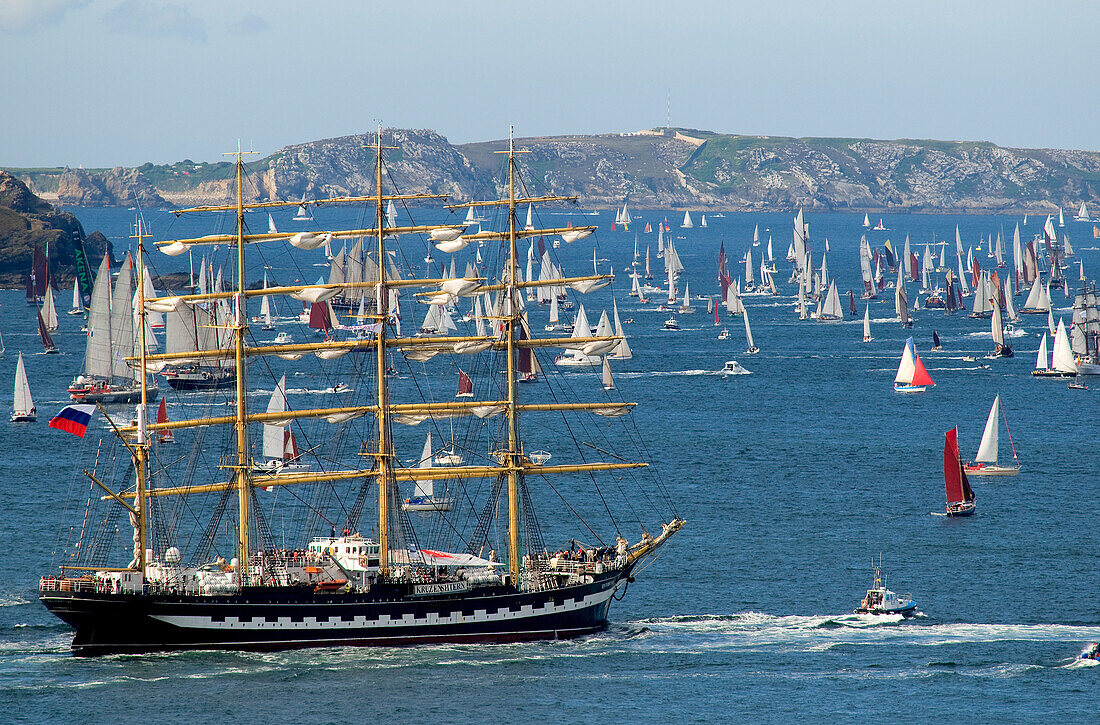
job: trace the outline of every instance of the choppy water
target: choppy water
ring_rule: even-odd
[[[1096,545],[1098,395],[1029,376],[1045,319],[1024,316],[1015,359],[989,361],[988,370],[962,358],[989,351],[988,322],[920,311],[909,333],[892,323],[892,297],[871,305],[874,343],[862,344],[860,319],[830,325],[795,320],[790,298],[746,297],[760,355],[745,356],[742,321],[722,318],[733,338],[722,343],[706,310],[680,317],[684,332],[661,332],[662,316],[627,298],[622,275],[614,287],[636,357],[613,365],[620,394],[640,404],[633,415],[688,524],[614,608],[608,631],[577,641],[498,646],[457,646],[248,654],[208,652],[83,660],[68,655],[69,632],[36,602],[36,579],[56,562],[60,501],[71,498],[65,436],[44,426],[82,360],[82,338],[75,318],[63,317],[57,340],[65,355],[28,357],[29,376],[41,417],[36,427],[0,426],[6,454],[0,462],[0,707],[12,721],[199,722],[225,719],[315,722],[400,721],[710,722],[728,720],[943,720],[955,716],[1024,723],[1096,712],[1099,670],[1073,659],[1089,641],[1100,639]],[[975,482],[979,514],[965,521],[930,516],[944,506],[941,458],[944,431],[958,424],[964,456],[975,451],[989,406],[999,391],[1024,468],[1018,478]],[[781,257],[791,237],[788,214],[711,216],[706,230],[673,231],[693,294],[716,294],[714,263],[719,239],[735,261],[748,247],[754,223],[770,229]],[[900,216],[885,219],[892,231],[871,236],[872,244],[952,238],[956,222],[968,243],[1003,226],[1009,239],[1015,218]],[[815,265],[829,236],[829,268],[843,292],[858,285],[858,216],[811,213]],[[848,615],[870,583],[869,559],[882,554],[894,589],[913,593],[922,615],[909,621]],[[0,321],[8,351],[0,361],[0,381],[11,381],[17,352],[39,349],[21,292],[2,292]],[[925,395],[896,396],[890,386],[904,339],[911,333],[937,386]],[[620,274],[630,259],[635,234],[600,230],[598,251]],[[87,227],[123,237],[130,214],[124,210],[77,210]],[[1100,263],[1088,225],[1070,223],[1068,230],[1091,277]],[[591,239],[559,250],[572,274],[591,269]],[[313,256],[272,263],[284,278],[314,279]],[[308,372],[287,382],[292,399],[332,384]],[[187,225],[156,214],[152,230],[160,236],[188,233]],[[583,299],[593,323],[610,294],[603,290]],[[751,375],[717,375],[728,359],[738,359]],[[932,329],[938,330],[945,352],[928,353]],[[185,268],[187,258],[161,261],[164,271]],[[566,372],[581,385],[596,369]],[[409,259],[424,257],[421,243],[410,243]],[[0,406],[10,405],[10,384],[2,384]],[[1069,318],[1069,301],[1056,297],[1057,311]]]

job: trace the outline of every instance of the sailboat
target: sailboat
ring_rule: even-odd
[[[1058,208],[1058,225],[1060,228],[1065,226],[1064,215],[1060,205]]]
[[[105,254],[94,282],[89,312],[84,372],[76,377],[68,389],[71,398],[79,402],[112,404],[117,403],[135,403],[142,399],[143,386],[137,379],[145,380],[147,375],[135,372],[126,359],[135,357],[134,311],[132,293],[132,260],[129,253],[121,266],[113,291],[111,285],[110,256]],[[156,386],[145,386],[145,394],[149,403],[156,400],[158,392]],[[140,239],[146,237],[139,226],[137,235]],[[144,340],[143,328],[137,336]],[[144,285],[139,285],[139,290],[144,290]]]
[[[1074,377],[1078,374],[1078,369],[1065,328],[1064,323],[1060,318],[1056,329],[1053,350],[1050,367],[1047,366],[1046,358],[1047,350],[1047,336],[1044,332],[1037,356],[1036,369],[1031,372],[1032,376],[1057,378]]]
[[[251,470],[253,474],[264,476],[273,476],[310,470],[310,465],[300,462],[300,456],[294,435],[287,421],[278,417],[287,413],[286,388],[286,377],[284,373],[273,392],[266,410],[268,422],[264,422],[262,437],[262,454],[266,460],[253,462]]]
[[[615,387],[613,380],[609,360],[608,362],[608,357],[605,356],[602,363],[601,378],[602,385],[604,390],[607,391],[613,390]]]
[[[617,307],[617,301],[613,301],[613,309],[614,331],[615,336],[620,339],[618,343],[607,356],[608,358],[621,360],[633,358],[633,354],[626,337],[619,314]]]
[[[70,310],[68,310],[67,314],[72,315],[83,315],[85,311],[79,287],[79,282],[75,277],[73,283],[72,305]]]
[[[302,199],[300,204],[298,204],[296,214],[292,219],[295,221],[308,221],[312,219],[312,217],[307,207],[305,195],[303,194]]]
[[[566,506],[542,482],[563,475],[605,473],[629,477],[628,488],[644,490],[646,464],[612,453],[596,457],[573,435],[579,458],[548,466],[531,437],[541,426],[520,424],[529,416],[561,413],[559,427],[576,415],[628,416],[634,404],[616,401],[562,402],[540,386],[517,386],[525,352],[566,345],[604,355],[617,339],[533,338],[519,281],[519,238],[561,233],[554,229],[522,231],[516,207],[534,200],[518,197],[514,143],[510,134],[505,198],[479,203],[507,209],[507,231],[482,233],[506,249],[493,304],[491,334],[461,338],[412,338],[395,335],[388,264],[380,264],[377,281],[354,283],[376,291],[377,330],[370,340],[317,340],[300,346],[300,353],[362,352],[348,357],[374,395],[357,406],[315,407],[270,414],[250,409],[249,385],[268,370],[250,362],[277,351],[252,344],[245,309],[235,310],[229,347],[236,378],[231,408],[216,416],[171,422],[172,427],[227,430],[226,445],[178,460],[166,479],[149,462],[148,440],[161,427],[144,421],[149,382],[141,378],[137,425],[118,427],[127,444],[105,445],[89,472],[110,495],[91,498],[89,520],[106,522],[108,529],[79,536],[57,556],[65,568],[40,580],[39,596],[45,607],[75,629],[72,652],[81,655],[191,649],[275,650],[284,648],[495,642],[571,638],[600,631],[609,624],[609,607],[684,523],[674,512],[650,513],[656,497],[638,495],[621,504],[571,486],[568,505],[606,544],[588,544],[579,560],[552,553],[568,548],[568,532],[540,528],[539,506]],[[392,385],[387,369],[391,353],[456,354],[456,341],[485,345],[484,367],[505,368],[488,399],[435,399],[424,373],[409,365],[416,385]],[[319,441],[335,436],[356,444],[327,448],[313,458],[322,470],[254,477],[250,428],[290,422],[315,429]],[[411,443],[410,427],[450,420],[467,425],[487,454],[474,465],[427,467],[403,465],[400,451]],[[246,231],[242,156],[238,150],[235,167],[237,224],[230,234],[159,242],[165,252],[183,254],[189,245],[227,244],[237,255],[233,285],[212,299],[244,300],[249,252],[258,244],[284,244]],[[429,232],[431,225],[386,226],[382,133],[378,129],[373,227],[348,234],[374,240],[378,260],[386,260],[388,238]],[[403,508],[401,486],[440,479],[463,492],[454,498],[454,516],[438,510],[423,524]],[[403,288],[420,286],[429,298],[477,294],[480,279],[402,280]],[[148,354],[143,343],[135,356],[138,370],[195,357],[195,352]],[[620,510],[652,531],[633,543],[618,535]],[[198,522],[197,535],[188,541],[172,517]],[[307,487],[299,496],[268,496],[262,488]],[[553,278],[550,286],[565,287],[604,278]],[[170,306],[172,298],[142,298],[138,308]],[[300,293],[322,295],[332,287],[304,284]],[[618,441],[619,433],[602,426],[604,439]],[[623,421],[621,435],[632,435],[634,421]],[[144,267],[143,244],[137,244],[137,265]],[[542,201],[576,201],[576,197],[550,197]],[[324,533],[295,541],[310,529]],[[128,565],[118,552],[133,550]],[[182,303],[203,301],[184,294]]]
[[[827,295],[817,318],[819,322],[828,321],[838,321],[843,320],[843,309],[841,304],[835,280],[830,282],[830,284]]]
[[[701,219],[700,226],[704,228],[708,227],[705,214],[701,214]]]
[[[156,442],[162,444],[174,444],[176,441],[174,433],[172,429],[165,427],[158,431],[155,435]],[[163,425],[169,423],[167,412],[166,400],[162,397],[158,410],[155,423]]]
[[[14,391],[13,406],[10,416],[11,422],[35,422],[37,418],[36,408],[33,401],[26,373],[23,355],[20,351],[17,361],[14,383]]]
[[[943,458],[944,466],[944,478],[947,498],[946,515],[953,517],[969,516],[975,512],[975,495],[970,485],[962,465],[957,440],[957,428],[953,428],[945,434],[945,442]]]
[[[693,224],[690,216],[690,212],[686,211],[681,227],[685,229],[693,228]]]
[[[402,507],[403,511],[420,512],[446,512],[452,509],[454,501],[449,498],[436,498],[434,488],[435,479],[430,477],[415,479],[415,488],[412,496],[403,502]],[[433,452],[431,432],[428,432],[417,467],[422,470],[432,469],[435,456]]]
[[[935,330],[932,332],[932,336],[933,344],[931,350],[933,352],[937,352],[942,350],[941,342],[937,332]]]
[[[869,303],[865,309],[865,313],[863,321],[863,342],[867,343],[873,341],[873,337],[871,335],[869,312]]]
[[[265,295],[262,297],[260,314],[261,322],[261,330],[270,331],[275,329],[274,319],[272,313],[272,300],[270,295]],[[268,288],[266,271],[262,289]]]
[[[991,333],[995,346],[992,357],[1013,357],[1013,352],[1012,347],[1005,342],[1004,329],[999,305],[996,301],[991,299],[992,310],[991,323]]]
[[[617,222],[623,225],[623,231],[629,231],[628,227],[632,222],[627,206],[625,201],[624,205],[618,218]]]
[[[1011,433],[1001,407],[999,395],[997,395],[990,410],[983,433],[977,454],[974,460],[965,464],[964,471],[970,475],[991,476],[1013,476],[1019,473],[1021,466],[1011,437]],[[1013,464],[1005,466],[998,465],[999,443],[999,429],[1000,419],[1003,419],[1013,454]]]
[[[43,354],[58,354],[58,351],[53,341],[49,331],[43,319],[40,309],[37,313],[38,330],[43,348]]]
[[[1087,222],[1091,222],[1092,220],[1087,209],[1086,201],[1082,201],[1079,210],[1077,214],[1074,218],[1075,221]]]
[[[48,284],[46,288],[40,313],[42,319],[45,324],[46,328],[49,332],[54,332],[58,329],[59,323],[53,291],[52,284]]]
[[[935,384],[925,369],[919,355],[915,352],[912,336],[906,340],[901,359],[894,383],[894,392],[911,393],[925,392],[927,387],[933,387]]]
[[[755,345],[749,321],[749,318],[746,307],[743,312],[747,344],[746,354],[755,354],[760,352],[760,349]]]
[[[863,228],[867,229],[871,229],[871,223],[869,219],[869,215],[865,213],[864,219],[862,225]]]

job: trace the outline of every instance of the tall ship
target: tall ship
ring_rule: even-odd
[[[68,389],[71,399],[83,403],[110,404],[134,403],[144,400],[156,401],[158,388],[148,386],[147,375],[139,373],[132,361],[139,338],[144,342],[152,338],[149,332],[145,317],[138,318],[134,312],[133,261],[128,254],[120,267],[113,286],[109,255],[105,253],[93,285],[88,317],[84,371],[75,378]],[[143,236],[139,225],[136,236]],[[140,289],[146,288],[143,284],[137,284]],[[135,319],[141,320],[135,327]]]
[[[606,627],[611,605],[684,523],[653,467],[619,447],[625,441],[644,451],[630,416],[633,405],[594,381],[584,390],[567,376],[541,376],[536,384],[518,385],[537,354],[554,347],[606,356],[624,341],[620,334],[535,338],[524,300],[526,288],[547,286],[585,294],[608,283],[608,274],[522,281],[517,241],[525,237],[562,235],[577,229],[522,229],[516,224],[518,204],[576,202],[576,197],[517,197],[516,149],[510,135],[503,198],[447,206],[451,212],[502,206],[508,213],[507,231],[468,234],[466,242],[492,242],[486,277],[402,279],[381,263],[373,281],[248,288],[248,254],[275,254],[278,244],[313,250],[332,240],[369,238],[376,261],[402,255],[401,234],[431,234],[439,225],[396,226],[385,214],[387,202],[439,198],[436,194],[383,194],[384,148],[378,128],[374,195],[323,201],[373,206],[371,229],[249,234],[244,218],[250,209],[303,204],[299,201],[244,204],[242,151],[236,151],[236,203],[179,212],[235,214],[235,233],[156,242],[162,252],[178,256],[199,245],[220,245],[236,258],[232,289],[173,297],[137,295],[138,345],[126,364],[143,372],[225,358],[223,347],[152,353],[144,333],[146,315],[225,300],[229,305],[234,390],[210,392],[207,408],[189,402],[181,414],[150,422],[147,412],[154,390],[142,374],[134,423],[108,419],[98,425],[106,436],[90,443],[76,469],[86,484],[84,521],[103,526],[77,525],[57,571],[40,580],[40,600],[75,630],[71,651],[79,655],[190,649],[270,650],[316,646],[521,641],[577,637]],[[313,305],[350,290],[369,290],[373,304],[365,316],[368,334],[284,344],[261,343],[249,336],[248,300],[285,294]],[[476,334],[404,336],[397,330],[401,303],[446,306],[476,294],[486,302]],[[328,376],[345,364],[353,382],[299,406],[290,388],[279,406],[266,403],[284,367],[307,364]],[[293,428],[303,468],[258,470],[252,453],[263,425]],[[454,506],[410,511],[400,501],[426,481],[434,481],[434,494]],[[473,384],[453,398],[452,372],[439,367],[459,354]],[[425,428],[448,445],[432,466],[421,466]],[[165,430],[175,433],[177,445],[162,450],[158,439]],[[144,238],[139,233],[135,264],[145,268]]]

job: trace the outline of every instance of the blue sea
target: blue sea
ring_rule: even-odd
[[[34,425],[0,425],[0,708],[8,722],[352,722],[764,722],[947,721],[1035,722],[1096,715],[1100,670],[1075,659],[1100,633],[1097,515],[1100,379],[1086,392],[1030,376],[1046,317],[1022,316],[1013,359],[981,361],[993,348],[988,321],[920,310],[910,331],[895,323],[891,289],[871,305],[873,343],[862,342],[863,301],[856,317],[847,316],[847,289],[859,290],[860,215],[809,212],[814,265],[829,240],[828,267],[842,294],[847,319],[838,323],[798,322],[786,256],[793,220],[789,213],[708,215],[708,227],[681,230],[682,212],[639,212],[630,231],[610,231],[611,215],[545,210],[539,224],[600,224],[595,236],[553,251],[567,274],[590,274],[594,248],[602,271],[618,274],[614,285],[581,298],[592,324],[615,297],[635,357],[613,364],[618,397],[639,403],[630,420],[686,525],[613,607],[608,630],[579,640],[515,645],[309,650],[268,654],[201,652],[81,659],[69,655],[70,630],[37,602],[37,579],[57,567],[89,489],[79,471],[90,446],[45,425],[84,361],[80,318],[63,315],[55,339],[63,355],[41,356],[33,313],[19,291],[0,291],[0,325],[7,350],[0,360],[0,380],[12,381],[17,352],[23,350],[40,418]],[[736,278],[757,224],[763,240],[755,260],[773,238],[781,297],[745,297],[760,355],[746,356],[743,321],[721,316],[732,337],[722,342],[702,300],[678,333],[661,331],[668,314],[627,296],[635,236],[660,282],[655,236],[640,229],[667,216],[692,294],[717,295],[716,256],[723,241]],[[945,430],[958,426],[962,456],[974,456],[990,405],[999,393],[1023,471],[1015,478],[975,480],[977,515],[959,520],[930,515],[944,508],[942,453]],[[886,232],[866,232],[872,245],[951,241],[958,224],[965,246],[1002,231],[1009,249],[1016,216],[886,215]],[[871,560],[880,556],[893,590],[913,593],[921,614],[908,621],[851,615],[872,580]],[[265,262],[273,283],[309,282],[326,273],[319,252],[253,255],[248,280],[260,279]],[[922,395],[895,395],[891,386],[905,339],[910,336],[937,385]],[[134,210],[73,209],[88,231],[100,229],[124,249]],[[219,231],[208,221],[154,212],[145,215],[156,240]],[[1066,222],[1069,236],[1087,277],[1100,276],[1100,258],[1090,224]],[[403,238],[401,260],[423,277],[427,245],[422,239]],[[293,388],[319,393],[333,378],[308,365]],[[598,389],[598,367],[562,373],[572,388]],[[187,271],[188,258],[155,256],[155,272]],[[453,368],[441,361],[431,370],[441,386],[453,385]],[[1056,293],[1054,315],[1070,320],[1072,301]],[[751,374],[719,375],[725,361],[737,359]],[[444,221],[443,211],[413,209],[420,223]],[[295,229],[290,209],[274,214],[280,229]],[[346,210],[317,225],[358,222]],[[1021,230],[1025,242],[1041,227],[1034,215]],[[548,311],[535,307],[532,323],[540,332]],[[423,307],[406,300],[406,316],[421,319]],[[303,342],[305,333],[290,321],[279,324]],[[405,434],[415,455],[424,431]],[[930,353],[932,331],[938,331],[944,351]],[[3,383],[0,407],[10,408],[11,386]],[[551,520],[547,542],[564,541]],[[71,292],[61,291],[57,306],[67,310]],[[1001,458],[1012,455],[1002,427]],[[634,541],[642,532],[633,524],[623,532]],[[249,223],[266,230],[266,218],[256,214]]]

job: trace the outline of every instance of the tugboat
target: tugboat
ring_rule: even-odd
[[[881,574],[881,564],[875,565],[874,584],[866,593],[858,608],[853,611],[857,614],[888,615],[900,614],[905,617],[910,617],[915,614],[917,605],[910,594],[898,594],[885,587],[885,579]]]

